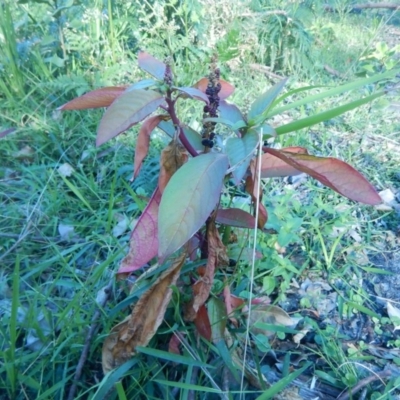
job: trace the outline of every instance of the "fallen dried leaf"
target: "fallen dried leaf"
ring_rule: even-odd
[[[154,335],[159,326],[162,322],[167,307],[172,295],[171,285],[175,285],[186,257],[186,251],[180,257],[175,260],[169,269],[165,271],[146,293],[141,297],[132,310],[132,314],[119,324],[113,328],[103,344],[102,359],[103,372],[106,373],[130,359],[135,353],[136,346],[146,346]]]
[[[184,318],[188,321],[193,321],[196,317],[198,310],[207,300],[213,283],[215,270],[218,265],[229,265],[229,259],[226,253],[226,249],[221,240],[213,219],[207,223],[207,226],[208,258],[205,273],[193,286],[193,300],[187,305]]]

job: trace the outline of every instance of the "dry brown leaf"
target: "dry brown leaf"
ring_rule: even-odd
[[[106,339],[103,346],[102,359],[103,371],[106,373],[130,359],[135,353],[136,346],[146,346],[154,335],[159,326],[162,322],[167,307],[171,298],[172,292],[171,285],[175,285],[180,273],[181,268],[186,258],[186,251],[180,257],[175,260],[170,268],[162,274],[159,278],[152,286],[139,300],[134,307],[131,315],[112,329],[110,334]]]
[[[255,160],[251,160],[250,167],[251,175],[246,178],[246,190],[251,196],[253,203],[257,205],[257,188],[259,184],[259,180],[257,164],[256,164]],[[257,224],[259,229],[263,229],[268,219],[268,214],[266,209],[262,201],[263,191],[262,193],[262,188],[260,185],[259,200],[258,219]]]
[[[289,316],[284,310],[279,307],[270,305],[262,305],[252,308],[250,315],[250,329],[253,334],[262,334],[269,337],[273,336],[277,332],[270,331],[254,326],[258,322],[272,325],[283,326],[293,328],[297,325],[299,319],[294,319]]]
[[[213,282],[215,270],[218,265],[229,265],[229,259],[227,255],[226,249],[221,240],[214,220],[210,220],[207,224],[207,226],[208,259],[204,274],[193,286],[193,300],[187,305],[184,318],[188,321],[193,321],[196,317],[198,310],[206,301],[208,299]]]
[[[159,189],[162,194],[166,186],[172,176],[183,164],[187,162],[188,158],[188,154],[184,146],[177,142],[178,141],[173,140],[164,149],[161,154],[160,164],[159,185]]]

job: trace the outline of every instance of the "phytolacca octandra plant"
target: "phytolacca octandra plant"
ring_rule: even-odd
[[[105,371],[121,363],[131,356],[136,346],[146,346],[162,320],[171,294],[170,286],[175,283],[189,247],[192,255],[200,244],[197,236],[206,222],[206,232],[200,234],[207,242],[207,263],[203,278],[193,285],[193,297],[185,311],[186,319],[195,320],[207,300],[217,266],[228,262],[225,249],[215,225],[215,221],[230,226],[253,228],[256,222],[253,216],[239,209],[216,209],[226,176],[231,177],[237,185],[244,182],[254,202],[259,202],[258,225],[261,229],[267,221],[267,214],[261,199],[256,197],[259,179],[292,175],[304,172],[350,199],[368,204],[378,204],[381,200],[374,188],[361,174],[339,159],[311,156],[305,148],[295,147],[278,150],[266,147],[261,157],[261,166],[257,165],[255,155],[261,141],[268,137],[295,131],[334,117],[385,94],[384,90],[342,106],[273,129],[265,121],[277,113],[316,100],[396,76],[397,70],[349,84],[279,107],[280,102],[287,96],[278,97],[286,82],[279,82],[253,102],[246,116],[234,105],[225,100],[235,90],[232,85],[221,79],[215,65],[211,69],[210,77],[202,79],[190,87],[176,87],[169,66],[142,51],[138,58],[140,68],[152,75],[156,79],[146,79],[129,86],[108,87],[90,92],[59,108],[65,110],[108,107],[98,127],[97,146],[104,143],[142,121],[136,145],[134,167],[134,177],[138,174],[143,160],[148,153],[151,133],[157,126],[173,139],[162,152],[159,184],[133,230],[128,254],[122,261],[118,273],[128,273],[139,269],[158,256],[159,264],[165,263],[167,258],[183,247],[183,252],[160,277],[134,308],[131,318],[116,326],[105,343],[103,365]],[[180,121],[176,113],[176,102],[191,99],[205,103],[202,134],[197,132]],[[232,132],[221,152],[210,148],[217,123],[224,124]]]

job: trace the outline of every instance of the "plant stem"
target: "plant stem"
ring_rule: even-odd
[[[185,135],[180,122],[176,114],[175,107],[175,101],[171,98],[172,93],[169,89],[167,92],[166,101],[168,106],[167,110],[171,117],[171,119],[175,127],[176,126],[179,130],[179,138],[182,143],[189,153],[194,157],[195,157],[199,154],[197,152],[189,142]]]

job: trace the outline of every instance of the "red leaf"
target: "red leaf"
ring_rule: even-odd
[[[202,337],[208,341],[211,341],[211,326],[207,310],[204,304],[199,308],[196,317],[194,320],[194,323],[198,332]]]
[[[114,87],[106,87],[89,92],[79,97],[74,99],[67,103],[59,107],[58,110],[77,110],[93,108],[108,107],[126,90],[127,86],[116,86]]]
[[[292,176],[297,175],[303,173],[279,158],[269,153],[262,154],[261,169],[261,178],[280,177]],[[308,154],[307,149],[300,147],[288,147],[281,150],[283,151],[293,153]]]
[[[96,142],[97,146],[101,145],[141,121],[157,109],[164,101],[163,95],[155,91],[151,90],[137,89],[138,90],[127,91],[117,98],[106,111],[99,125],[98,129]]]
[[[303,154],[295,154],[268,148],[265,151],[279,158],[298,170],[306,173],[337,192],[350,199],[356,201],[371,205],[376,205],[382,202],[380,197],[372,185],[361,174],[348,164],[340,160],[330,157],[326,158]]]
[[[170,339],[168,349],[169,352],[174,354],[181,355],[181,353],[179,347],[181,341],[178,335],[174,332]]]
[[[128,254],[122,261],[118,273],[130,273],[142,267],[158,254],[158,211],[161,198],[161,194],[158,188],[156,188],[149,202],[140,217],[132,232],[130,240],[130,249]]]
[[[216,222],[226,225],[235,227],[253,229],[255,226],[255,219],[252,215],[245,211],[237,208],[231,208],[227,209],[218,209],[216,217]]]
[[[139,52],[138,59],[138,63],[140,68],[160,80],[163,80],[164,78],[166,68],[166,64],[158,60],[149,54],[145,52]]]
[[[176,89],[185,94],[183,95],[186,95],[181,97],[187,97],[194,98],[198,100],[204,101],[205,103],[209,104],[209,100],[206,94],[201,91],[201,90],[191,87],[180,87]]]
[[[158,115],[149,118],[143,123],[140,129],[137,140],[136,145],[134,161],[134,173],[133,178],[136,178],[140,170],[143,160],[147,156],[149,148],[150,140],[150,136],[152,132],[156,127],[160,121],[168,119],[168,117],[164,115]]]
[[[220,100],[222,100],[228,97],[234,92],[235,88],[235,87],[226,81],[222,79],[219,80],[219,81],[221,85],[221,89],[219,93],[218,93]],[[198,89],[202,92],[205,93],[209,82],[208,78],[202,78],[201,80],[196,83],[196,84],[192,86]]]

